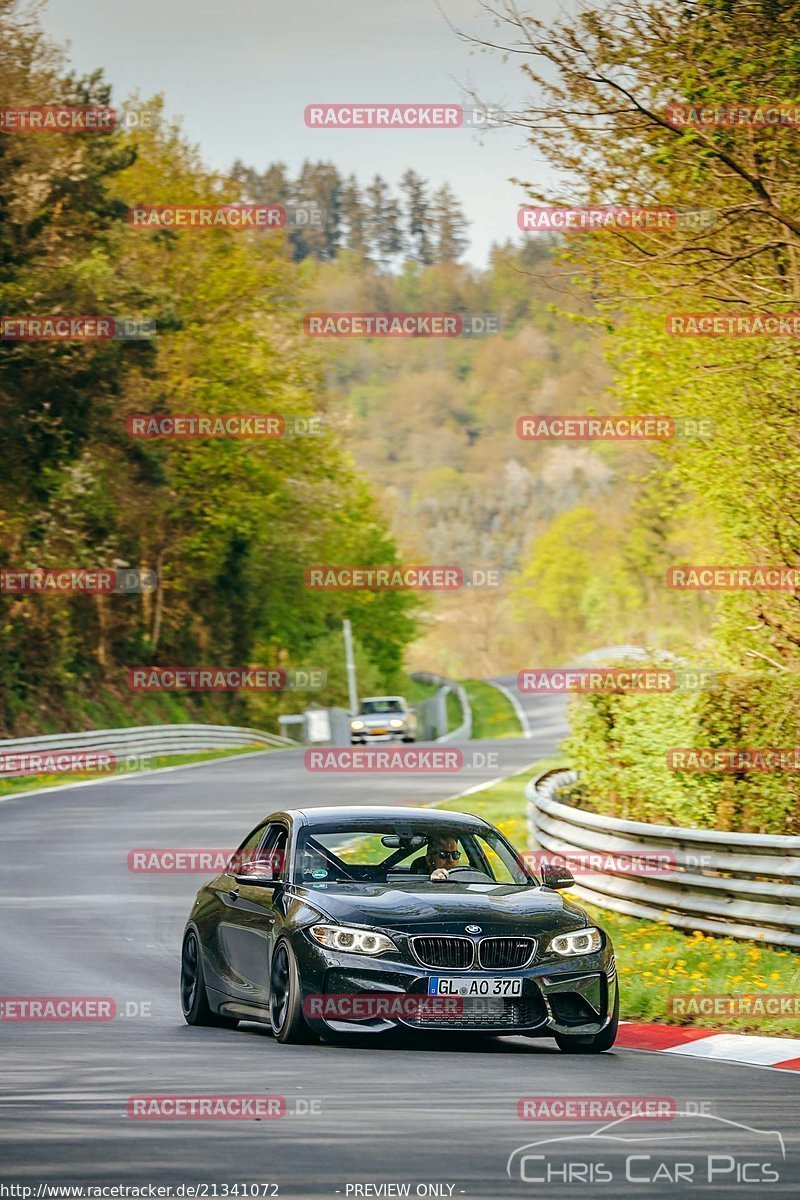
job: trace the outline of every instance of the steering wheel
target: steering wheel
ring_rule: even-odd
[[[449,870],[448,874],[448,878],[458,875],[462,877],[467,876],[466,882],[495,882],[488,874],[476,868],[468,866],[458,866]]]

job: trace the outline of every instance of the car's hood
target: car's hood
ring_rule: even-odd
[[[507,930],[511,933],[570,930],[582,927],[586,922],[584,911],[559,893],[533,886],[526,888],[442,883],[414,888],[364,885],[356,887],[297,887],[295,891],[337,923],[351,923],[390,928],[404,932],[464,932],[464,924],[481,924],[483,932]]]

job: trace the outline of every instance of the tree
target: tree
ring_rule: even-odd
[[[401,253],[403,247],[399,203],[390,196],[388,186],[381,176],[377,175],[366,189],[366,195],[369,203],[367,225],[372,256],[383,266],[387,265]]]
[[[797,34],[800,18],[799,0],[696,0],[670,5],[613,0],[549,24],[519,11],[510,0],[496,11],[509,36],[503,40],[536,90],[524,117],[533,150],[550,162],[563,182],[556,196],[527,184],[530,200],[552,204],[657,206],[674,215],[668,228],[608,228],[564,238],[559,289],[594,298],[598,322],[606,327],[618,401],[630,413],[666,413],[680,420],[707,419],[714,430],[709,438],[679,436],[656,452],[662,469],[679,482],[698,527],[713,523],[713,556],[692,560],[712,564],[795,567],[800,558],[800,450],[798,444],[800,343],[796,337],[673,336],[666,321],[670,314],[792,314],[800,308],[800,147],[794,122],[769,121],[768,109],[779,109],[798,96],[800,81]],[[736,730],[763,745],[793,743],[783,718],[797,731],[796,679],[800,666],[800,587],[740,592],[721,596],[714,651],[717,664],[760,668],[769,685],[729,687],[724,704],[736,709]],[[694,598],[671,593],[678,619]],[[738,116],[708,123],[705,113],[714,109]],[[709,719],[704,733],[714,745],[724,745]],[[676,720],[670,745],[683,745]],[[719,697],[710,696],[709,711],[720,708]],[[623,786],[619,774],[609,787]]]
[[[158,335],[144,342],[0,342],[0,414],[6,434],[0,446],[0,565],[11,568],[132,566],[157,572],[156,594],[0,596],[0,726],[4,732],[33,732],[43,723],[67,726],[141,717],[141,698],[126,691],[126,667],[151,663],[230,666],[327,666],[312,657],[346,615],[354,620],[374,677],[393,678],[414,628],[414,597],[406,593],[313,592],[305,585],[305,568],[319,563],[396,563],[397,548],[362,481],[330,433],[313,438],[138,440],[126,433],[126,418],[135,413],[279,413],[310,417],[324,408],[319,374],[304,339],[298,276],[280,238],[227,230],[131,229],[124,216],[133,203],[234,204],[244,191],[259,200],[286,177],[279,165],[260,176],[237,163],[227,179],[207,169],[175,125],[165,122],[156,129],[85,136],[4,131],[0,159],[0,298],[4,315],[62,313],[154,318]],[[108,104],[110,91],[98,75],[80,81],[63,74],[32,19],[0,1],[0,107],[25,103]],[[251,720],[250,697],[242,695],[181,699],[205,719]],[[306,164],[303,185],[333,208],[338,178],[326,164]],[[257,711],[265,719],[304,698],[260,695]],[[147,715],[172,719],[176,704],[150,697]],[[335,225],[320,253],[335,254]]]
[[[406,199],[405,217],[408,242],[413,257],[423,265],[430,265],[433,261],[433,254],[430,237],[430,216],[428,199],[426,193],[427,183],[410,168],[402,176],[400,185]]]
[[[448,184],[445,184],[433,194],[431,206],[431,218],[433,234],[433,260],[438,263],[456,263],[469,245],[466,233],[468,223],[454,194]]]
[[[800,167],[800,146],[792,125],[701,125],[678,121],[666,105],[758,107],[783,104],[798,91],[797,31],[799,0],[705,1],[665,8],[656,2],[634,7],[619,0],[606,9],[585,11],[576,23],[558,22],[552,29],[506,5],[506,20],[531,58],[526,69],[544,97],[526,119],[534,147],[577,181],[578,200],[658,204],[677,212],[676,227],[666,232],[613,230],[571,239],[564,252],[564,275],[596,295],[613,336],[610,349],[618,371],[618,392],[633,412],[668,411],[681,419],[704,415],[716,424],[712,440],[676,439],[666,458],[716,522],[720,553],[729,561],[791,566],[800,558],[800,453],[795,435],[800,408],[797,390],[800,344],[796,338],[677,338],[666,333],[665,318],[671,312],[793,312],[800,306],[800,195],[795,184]],[[720,603],[730,650],[800,664],[800,605],[797,592],[728,597]],[[547,77],[534,66],[536,58],[549,63]]]
[[[323,260],[329,260],[335,257],[340,244],[341,230],[340,221],[341,177],[333,164],[321,162],[313,163],[305,161],[293,189],[293,199],[299,207],[310,205],[309,211],[317,211],[322,218],[319,224],[298,225],[290,234],[296,260],[312,255]]]
[[[343,245],[361,259],[368,257],[367,232],[367,218],[360,190],[355,176],[351,174],[342,186],[340,201],[340,208],[343,225]]]

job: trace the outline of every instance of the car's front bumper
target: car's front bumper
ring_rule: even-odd
[[[406,740],[411,734],[406,729],[400,729],[377,734],[367,730],[351,731],[350,736],[351,744],[363,744],[382,743],[402,741]]]
[[[598,952],[575,959],[542,959],[521,970],[455,972],[442,968],[435,970],[393,958],[379,958],[335,952],[316,946],[304,932],[294,939],[303,988],[305,1018],[319,1033],[327,1029],[342,1033],[383,1033],[400,1027],[429,1032],[478,1032],[551,1038],[555,1033],[569,1035],[593,1035],[603,1031],[612,1018],[617,984],[613,951],[608,943]],[[522,996],[504,999],[499,1004],[463,1001],[460,1013],[430,1016],[421,1009],[419,1016],[347,1018],[348,999],[340,1006],[342,1015],[330,1016],[335,1007],[329,997],[374,996],[428,996],[428,980],[443,976],[522,978]]]

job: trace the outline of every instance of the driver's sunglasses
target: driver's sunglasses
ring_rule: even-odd
[[[440,850],[434,852],[436,857],[440,857],[446,859],[458,860],[462,853],[458,850]]]

